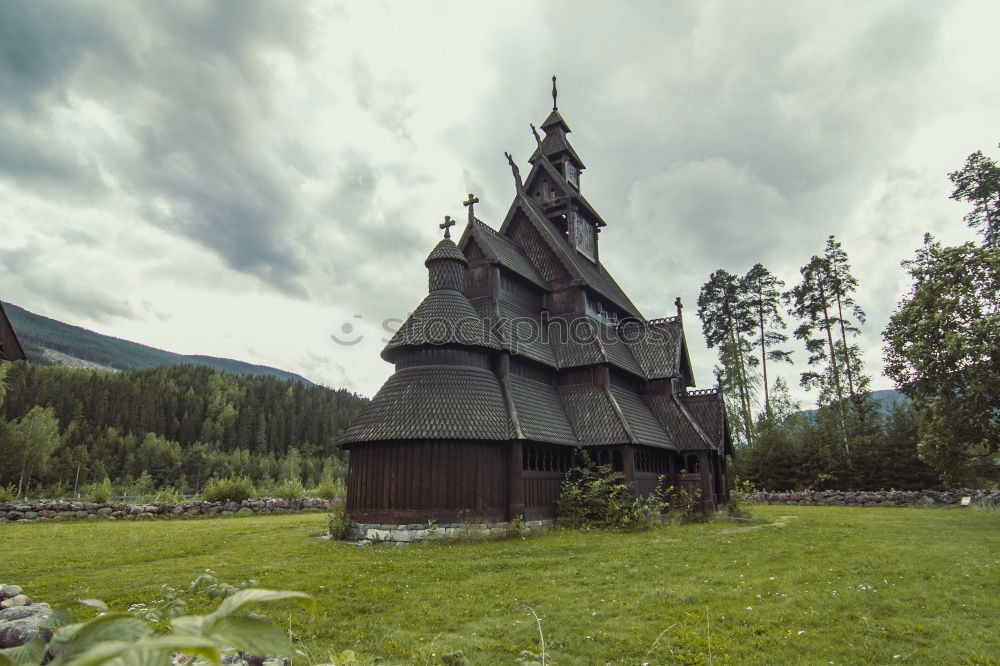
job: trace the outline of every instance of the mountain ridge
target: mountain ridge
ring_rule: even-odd
[[[136,342],[102,334],[82,327],[37,314],[10,302],[4,302],[4,308],[30,361],[37,364],[127,371],[144,369],[158,366],[201,365],[243,376],[272,376],[282,379],[290,379],[308,386],[317,385],[299,374],[277,368],[228,358],[194,354],[190,355],[179,354]]]

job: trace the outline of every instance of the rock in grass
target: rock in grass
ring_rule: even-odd
[[[9,598],[14,597],[21,594],[23,590],[20,586],[16,585],[2,585],[0,588],[0,598],[5,600]]]
[[[34,616],[44,617],[48,617],[52,611],[48,603],[40,603],[27,606],[18,606],[0,610],[0,622],[6,622]]]
[[[26,595],[18,594],[0,602],[0,609],[5,609],[20,606],[30,606],[32,602]]]
[[[7,648],[20,646],[37,636],[48,642],[52,637],[52,630],[41,626],[42,617],[32,616],[0,624],[0,648]]]

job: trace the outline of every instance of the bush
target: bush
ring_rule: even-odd
[[[608,465],[596,465],[585,453],[583,465],[570,469],[562,485],[556,509],[557,523],[561,526],[577,528],[644,529],[661,524],[667,508],[667,500],[664,491],[658,490],[649,496],[636,498],[630,485],[621,481]]]
[[[296,479],[291,479],[280,482],[273,490],[273,496],[281,499],[292,500],[302,499],[305,495],[305,489],[300,481]]]
[[[110,480],[106,476],[100,484],[92,484],[84,488],[83,495],[90,498],[93,502],[101,504],[110,502],[114,495],[114,490]]]
[[[344,540],[351,537],[352,528],[354,524],[347,515],[345,511],[341,508],[330,513],[328,523],[328,529],[331,538],[335,540]]]
[[[346,494],[346,488],[343,479],[338,479],[334,480],[326,479],[319,484],[313,491],[319,498],[326,499],[332,499],[343,498]]]
[[[202,492],[203,500],[210,502],[225,502],[229,501],[240,502],[255,496],[255,489],[250,479],[245,477],[212,478],[208,481]]]
[[[15,501],[16,497],[16,491],[15,486],[11,485],[6,487],[0,485],[0,503],[10,503]]]
[[[747,507],[750,497],[755,490],[753,484],[747,480],[742,480],[735,476],[730,493],[730,512],[733,517],[742,518],[750,518],[751,514]]]
[[[668,498],[668,515],[671,521],[676,522],[691,522],[698,519],[700,515],[698,511],[698,501],[701,496],[701,489],[695,489],[694,493],[689,493],[683,486],[678,488],[668,488],[665,492]]]

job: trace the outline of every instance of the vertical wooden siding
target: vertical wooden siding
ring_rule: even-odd
[[[351,451],[346,503],[349,515],[361,522],[396,522],[434,518],[440,521],[465,520],[504,520],[506,510],[506,445],[481,442],[441,441],[405,441],[356,445]]]

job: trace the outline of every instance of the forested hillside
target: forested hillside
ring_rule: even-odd
[[[297,374],[271,367],[252,364],[237,360],[198,355],[181,355],[125,340],[104,335],[33,313],[11,303],[5,303],[4,308],[30,360],[37,364],[50,365],[54,363],[52,355],[46,354],[46,350],[52,350],[73,358],[120,370],[135,370],[160,366],[173,366],[185,364],[202,365],[238,375],[265,376],[269,375],[284,379],[291,379],[307,384],[312,383]]]
[[[24,484],[56,490],[72,491],[79,469],[79,485],[101,481],[106,476],[123,488],[148,474],[144,484],[195,492],[211,476],[247,475],[259,484],[295,477],[307,485],[343,475],[344,455],[336,446],[337,437],[367,400],[352,393],[268,376],[237,376],[205,367],[186,365],[116,373],[69,368],[37,366],[21,362],[7,365],[6,392],[0,414],[0,486]]]

